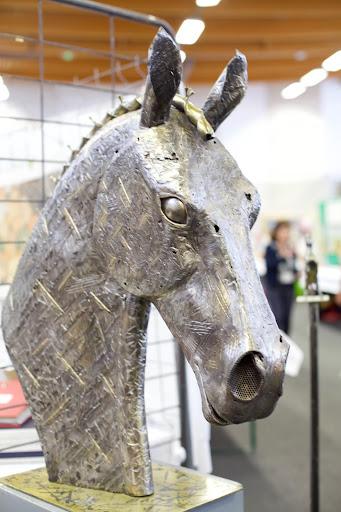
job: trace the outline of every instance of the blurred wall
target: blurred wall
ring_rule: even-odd
[[[340,192],[341,174],[340,144],[341,140],[341,80],[329,78],[318,86],[312,88],[295,100],[282,100],[280,93],[285,83],[251,83],[243,101],[219,129],[217,134],[236,160],[244,174],[257,186],[262,198],[261,214],[255,226],[255,237],[259,237],[260,230],[266,231],[270,220],[285,218],[300,222],[304,228],[311,227],[318,245],[321,245],[321,234],[319,224],[318,205],[319,201],[334,197]],[[201,105],[209,91],[209,87],[197,87],[194,101]]]
[[[321,237],[318,231],[318,206],[319,201],[335,196],[338,184],[341,180],[340,142],[341,138],[341,80],[330,78],[318,86],[312,88],[296,100],[285,101],[281,98],[280,91],[287,84],[275,83],[251,83],[243,101],[219,129],[217,135],[235,158],[243,172],[258,188],[262,197],[261,215],[256,225],[255,232],[265,228],[270,220],[284,217],[294,220],[302,219],[305,224],[314,226],[316,239]],[[97,120],[101,119],[111,103],[110,93],[75,89],[68,87],[47,85],[45,113],[50,120],[63,120],[91,124],[90,115]],[[38,123],[18,122],[2,119],[0,124],[1,144],[1,156],[34,158],[39,158],[41,146]],[[9,101],[0,103],[0,115],[26,116],[32,118],[39,118],[39,85],[25,81],[12,79],[7,81],[11,96]],[[45,150],[48,158],[62,160],[67,160],[70,153],[69,145],[76,148],[82,135],[88,132],[89,128],[68,127],[50,123],[45,128],[46,139]],[[41,171],[32,167],[23,170],[23,164],[15,165],[12,161],[10,173],[8,163],[0,162],[0,187],[6,187],[6,182],[16,183],[36,178]],[[211,86],[197,86],[193,102],[201,106]],[[47,164],[47,172],[55,173],[61,165]]]

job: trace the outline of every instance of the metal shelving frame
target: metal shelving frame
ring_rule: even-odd
[[[29,159],[30,162],[41,165],[41,176],[40,197],[36,199],[18,199],[6,198],[0,199],[0,203],[14,203],[18,205],[25,203],[31,203],[40,209],[44,204],[48,196],[46,188],[46,164],[58,164],[62,170],[64,160],[46,159],[46,136],[45,129],[48,124],[71,126],[90,129],[93,125],[84,123],[46,119],[45,112],[45,91],[47,84],[53,84],[82,89],[88,89],[93,91],[110,90],[111,94],[111,107],[122,92],[116,78],[122,71],[135,67],[140,74],[140,64],[146,62],[146,56],[132,56],[116,52],[115,23],[118,19],[156,27],[162,27],[173,36],[172,27],[164,20],[156,17],[87,0],[37,0],[38,30],[37,38],[15,33],[0,33],[0,40],[13,41],[19,38],[23,41],[37,45],[38,49],[38,77],[34,78],[20,75],[6,74],[2,76],[39,83],[39,106],[40,114],[37,118],[0,115],[0,121],[9,119],[16,122],[22,121],[40,124],[40,144],[41,158]],[[44,37],[44,6],[48,3],[62,4],[71,8],[84,10],[104,16],[108,21],[109,50],[105,51],[51,40]],[[108,70],[73,82],[47,80],[45,74],[45,62],[44,49],[48,46],[81,53],[91,56],[108,59],[110,66]],[[191,451],[186,398],[186,385],[183,355],[177,354],[177,364],[176,371],[163,373],[150,377],[150,379],[164,379],[172,375],[178,379],[179,395],[179,401],[175,406],[162,408],[149,412],[149,416],[154,415],[180,411],[181,434],[180,438],[174,438],[171,442],[178,441],[185,447],[187,454],[187,466],[191,466]],[[38,450],[28,451],[23,448],[31,443],[19,443],[23,450],[18,452],[6,452],[14,446],[0,449],[0,458],[13,457],[41,456],[42,452]],[[19,155],[14,157],[0,157],[0,162],[27,162],[26,158]],[[24,246],[26,240],[0,240],[0,248],[5,245],[12,244]],[[162,344],[171,341],[162,339],[153,343],[159,344],[162,351]],[[9,285],[9,282],[0,282],[0,287]],[[98,83],[102,78],[106,79],[106,84]]]

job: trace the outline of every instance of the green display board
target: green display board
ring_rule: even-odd
[[[319,206],[322,235],[326,263],[332,265],[341,265],[341,197],[321,202]]]

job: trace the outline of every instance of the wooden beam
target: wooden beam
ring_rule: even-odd
[[[311,69],[320,65],[319,59],[310,59],[304,62],[294,62],[290,60],[280,62],[276,61],[261,62],[253,61],[249,62],[249,75],[250,81],[255,80],[297,80],[304,74]],[[76,78],[83,78],[94,75],[94,70],[103,71],[108,71],[109,67],[105,61],[84,61],[65,63],[59,59],[54,58],[46,59],[45,66],[45,76],[47,79],[72,81]],[[193,64],[193,67],[187,66],[185,68],[186,83],[190,84],[195,83],[213,83],[227,62],[225,60],[220,62],[210,62],[205,64],[205,66]],[[38,77],[39,73],[37,60],[12,60],[8,61],[2,59],[0,62],[0,73],[6,73]],[[140,72],[133,67],[122,71],[122,75],[128,80],[137,80]],[[146,68],[143,64],[140,69],[146,72]],[[340,76],[341,73],[335,73],[330,76]]]
[[[238,46],[239,50],[243,51],[250,59],[286,58],[293,57],[296,51],[305,51],[307,57],[317,55],[326,56],[341,48],[341,32],[337,39],[336,37],[322,42],[312,41],[307,41],[303,42],[291,41],[284,42],[280,41],[257,42],[257,41],[246,42]],[[235,51],[236,45],[230,43],[222,44],[207,41],[199,44],[184,47],[187,55],[198,60],[218,60],[225,59]],[[39,44],[28,41],[20,42],[16,42],[14,38],[8,39],[0,39],[0,55],[5,53],[22,54],[39,51]],[[116,50],[122,54],[146,56],[150,42],[138,43],[131,40],[125,43],[118,40],[116,43]],[[46,45],[45,50],[46,55],[61,55],[65,49]],[[91,49],[98,51],[109,51],[106,43],[99,41],[91,44]],[[75,58],[86,58],[88,53],[75,51]]]
[[[165,18],[177,29],[184,17],[201,14],[206,22],[206,29],[196,45],[182,47],[187,52],[187,69],[192,68],[190,82],[211,83],[234,52],[236,46],[247,55],[251,80],[296,79],[311,68],[321,64],[323,59],[341,48],[341,0],[253,0],[223,0],[217,7],[205,9],[196,8],[193,0],[174,0],[170,3],[157,0],[129,0],[129,8],[150,13]],[[104,16],[64,6],[47,0],[43,2],[44,8],[44,34],[46,38],[63,43],[90,47],[96,50],[109,51],[109,34],[108,19]],[[64,49],[46,45],[44,50],[46,72],[57,80],[59,76],[71,81],[74,76],[82,76],[93,73],[93,69],[110,69],[109,57],[95,57],[75,50],[72,62],[64,62],[63,57]],[[29,35],[37,38],[37,0],[0,0],[0,31]],[[0,39],[0,73],[12,70],[21,74],[36,74],[39,45],[32,43],[17,43],[13,40]],[[121,20],[115,20],[116,51],[132,59],[137,55],[144,59],[156,28]],[[101,0],[109,4],[127,8],[127,0]],[[300,56],[306,60],[299,61]]]
[[[295,0],[248,0],[235,0],[223,1],[216,7],[204,9],[195,7],[194,0],[174,0],[170,3],[157,0],[146,0],[142,4],[141,0],[128,0],[100,0],[104,3],[149,14],[168,19],[174,17],[184,18],[189,16],[198,15],[202,16],[205,20],[218,19],[303,19],[316,19],[341,17],[341,6],[339,0]],[[1,0],[1,11],[31,12],[37,9],[37,0]],[[43,5],[45,11],[53,14],[62,12],[71,13],[74,9],[51,2],[47,2]]]
[[[304,62],[282,61],[268,61],[267,63],[254,61],[249,63],[249,81],[269,81],[274,80],[289,81],[297,81],[304,74],[316,67],[320,67],[320,60],[316,59],[310,59]],[[195,83],[213,83],[222,71],[224,64],[222,63],[206,63],[205,66],[193,66],[185,81],[190,84]],[[329,74],[332,77],[341,77],[341,72]]]
[[[245,44],[239,45],[239,50],[245,53],[249,62],[254,60],[258,61],[279,60],[293,60],[318,58],[322,61],[341,47],[341,39],[340,42],[306,43],[301,45],[295,42],[287,43],[271,43],[267,44],[255,43]],[[230,44],[225,45],[211,44],[208,43],[200,45],[195,45],[191,47],[186,47],[187,59],[199,63],[213,61],[221,62],[229,59],[235,54],[235,46]],[[39,59],[39,44],[16,43],[7,40],[0,43],[0,58],[27,59],[34,58]],[[142,59],[147,59],[148,44],[136,44],[131,42],[128,44],[119,43],[116,47],[116,55],[132,59],[138,56]],[[46,45],[44,51],[45,58],[55,57],[63,61],[63,56],[65,52],[64,48],[56,47]],[[73,51],[71,58],[75,66],[79,60],[94,59],[94,55],[90,52]],[[96,44],[94,50],[105,50],[105,47],[101,44]],[[100,60],[111,60],[108,54],[107,57],[96,57]]]
[[[258,20],[226,20],[216,19],[207,24],[206,28],[198,44],[208,42],[222,44],[229,42],[235,44],[254,41],[297,41],[301,42],[308,41],[322,41],[339,38],[341,31],[341,18],[329,18],[331,19],[311,20],[268,20],[264,19]],[[65,17],[62,13],[44,17],[44,33],[46,38],[59,41],[63,40],[76,41],[80,39],[87,42],[92,41],[103,41],[108,38],[108,20],[102,16],[81,15],[76,14]],[[125,41],[134,41],[138,42],[150,40],[157,30],[153,27],[118,20],[115,27],[115,35],[118,40]],[[0,15],[0,32],[37,35],[37,25],[31,19],[29,23],[25,14],[18,13],[14,15],[12,12]],[[167,20],[177,29],[182,19],[174,18]]]

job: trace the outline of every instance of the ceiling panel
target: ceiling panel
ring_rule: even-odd
[[[186,80],[192,83],[205,83],[213,81],[237,48],[246,54],[249,62],[249,80],[295,80],[312,68],[320,65],[323,59],[341,48],[341,0],[333,0],[222,0],[218,6],[209,8],[197,8],[194,0],[173,0],[169,3],[158,0],[101,0],[105,3],[154,15],[166,19],[176,31],[185,17],[202,17],[207,27],[196,45],[183,47],[187,54],[185,69]],[[46,78],[67,81],[83,79],[94,73],[103,73],[102,81],[109,80],[110,58],[100,52],[110,51],[109,28],[108,20],[105,16],[63,6],[51,1],[43,0],[44,12],[44,38],[48,41],[56,41],[66,46],[58,47],[46,43],[44,53]],[[31,76],[36,76],[39,71],[39,43],[34,41],[38,36],[37,0],[1,0],[0,7],[0,72]],[[116,53],[115,65],[126,80],[135,80],[144,70],[148,47],[156,28],[116,19],[114,23],[114,34]],[[84,52],[85,47],[96,51],[90,55]],[[128,66],[127,61],[132,58],[137,65]],[[73,50],[68,53],[68,45],[80,47]]]

